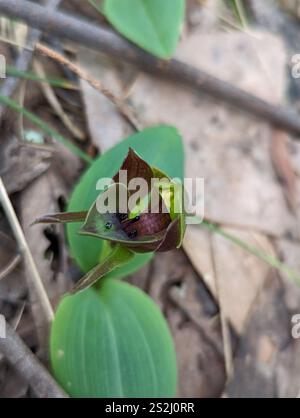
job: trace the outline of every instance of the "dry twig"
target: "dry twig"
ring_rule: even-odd
[[[37,396],[41,398],[68,398],[64,391],[60,388],[54,379],[25,344],[15,331],[6,323],[6,338],[0,338],[0,350],[11,364],[29,384],[32,388]]]
[[[0,281],[2,280],[15,269],[20,262],[21,260],[21,256],[20,254],[16,254],[10,262],[5,268],[0,271]]]
[[[0,202],[6,215],[11,227],[19,247],[20,252],[23,256],[29,272],[30,272],[30,277],[27,279],[30,280],[35,291],[40,303],[43,314],[47,323],[51,323],[54,317],[53,309],[49,300],[42,281],[39,274],[24,235],[17,217],[3,183],[0,176]]]
[[[109,89],[102,85],[102,83],[94,78],[86,71],[71,61],[61,54],[45,45],[37,42],[36,46],[36,50],[43,54],[64,65],[77,75],[80,78],[88,82],[91,86],[102,94],[115,105],[124,116],[131,124],[136,130],[140,130],[141,126],[134,113],[132,109],[121,99],[115,96]]]
[[[40,87],[46,99],[56,114],[61,120],[65,126],[71,133],[75,138],[81,141],[85,141],[85,134],[82,130],[77,127],[64,110],[53,89],[49,84],[45,83],[40,83]],[[44,69],[42,64],[37,60],[33,60],[33,67],[37,75],[42,78],[46,78],[46,73]]]

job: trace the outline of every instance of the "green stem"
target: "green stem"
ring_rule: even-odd
[[[40,77],[35,74],[31,72],[26,71],[28,72],[21,71],[16,68],[12,67],[7,67],[6,70],[7,75],[18,78],[20,78],[37,82],[46,83],[54,87],[58,87],[66,89],[74,89],[75,85],[63,79],[50,78],[46,78]]]
[[[72,152],[79,157],[89,164],[93,163],[93,159],[84,152],[78,147],[69,140],[60,134],[41,119],[23,107],[13,100],[5,96],[0,95],[0,102],[8,106],[19,113],[22,114],[29,120],[46,133],[54,138],[68,148]]]
[[[246,251],[251,254],[257,257],[271,266],[276,269],[284,273],[295,283],[300,287],[300,277],[297,273],[284,263],[275,257],[274,257],[263,252],[256,247],[249,244],[237,237],[225,231],[221,228],[215,224],[208,221],[203,221],[201,225],[212,232],[222,236]]]
[[[236,17],[241,25],[241,26],[245,28],[247,25],[247,19],[245,9],[242,1],[240,0],[230,0],[229,3]]]

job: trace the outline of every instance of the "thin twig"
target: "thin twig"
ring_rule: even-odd
[[[21,306],[19,307],[18,308],[13,319],[12,319],[10,324],[14,330],[18,330],[17,329],[21,320],[27,303],[26,304],[26,300],[22,300],[24,301],[20,301]]]
[[[0,338],[0,350],[11,364],[29,384],[39,398],[66,398],[68,397],[62,389],[58,385],[54,379],[39,361],[37,358],[25,344],[18,334],[13,330],[9,324],[6,324],[6,338]]]
[[[68,39],[104,53],[115,58],[135,65],[144,71],[187,84],[195,89],[205,92],[234,106],[241,110],[247,111],[287,131],[300,135],[300,119],[298,113],[292,109],[274,106],[263,100],[242,90],[203,71],[178,60],[163,61],[156,58],[130,43],[116,33],[97,24],[92,24],[64,13],[53,11],[45,12],[45,8],[24,0],[0,0],[0,12],[7,16],[21,19],[33,27],[39,28],[58,38]]]
[[[216,263],[215,256],[214,242],[214,238],[212,235],[210,238],[210,250],[212,261],[212,265],[214,274],[216,291],[218,299],[220,315],[221,323],[222,336],[223,340],[224,354],[225,365],[227,380],[229,380],[232,375],[233,371],[233,353],[231,335],[229,326],[229,322],[226,314],[224,311],[224,305],[223,298],[222,285],[220,282],[219,276]]]
[[[24,260],[27,264],[28,269],[30,273],[30,278],[28,279],[32,281],[32,286],[33,286],[39,299],[45,318],[48,323],[51,323],[54,317],[54,313],[42,281],[37,269],[31,253],[26,241],[24,234],[21,227],[2,180],[0,176],[0,202],[6,215],[11,227],[19,247],[20,253],[24,256]]]
[[[85,141],[85,136],[84,132],[80,129],[76,125],[65,112],[53,89],[50,84],[46,83],[40,83],[40,87],[46,99],[56,114],[61,120],[67,129],[71,132],[74,137],[80,141]],[[33,60],[33,67],[37,75],[42,78],[46,78],[46,74],[42,64],[38,60]]]
[[[5,268],[0,271],[0,281],[6,277],[9,274],[17,267],[20,262],[22,258],[20,254],[16,254],[13,258],[9,263],[8,265],[4,267]]]
[[[24,49],[18,56],[13,67],[20,71],[27,71],[30,64],[33,56],[34,48],[32,47],[29,49]],[[20,79],[13,77],[8,77],[3,84],[0,89],[0,94],[8,97],[12,97],[19,85]],[[28,35],[27,44],[33,46],[38,42],[41,36],[41,31],[37,29],[31,29]],[[54,10],[60,5],[61,0],[45,0],[42,2],[46,3],[46,7],[47,11]],[[0,104],[0,121],[2,118],[6,107],[4,104]]]
[[[86,71],[76,64],[70,61],[68,58],[49,47],[40,43],[36,43],[36,50],[45,55],[49,57],[70,69],[74,73],[80,78],[88,82],[91,86],[102,94],[116,106],[123,115],[131,124],[136,130],[140,130],[141,126],[136,116],[133,111],[124,101],[113,94],[111,90],[103,86],[101,82],[93,77]]]

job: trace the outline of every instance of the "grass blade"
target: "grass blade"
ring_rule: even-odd
[[[242,27],[246,27],[248,23],[247,22],[247,18],[245,8],[243,2],[240,0],[229,0],[228,4],[229,6],[232,10],[236,18]]]
[[[249,253],[257,257],[268,264],[272,267],[287,275],[291,281],[300,286],[300,277],[297,273],[284,263],[277,258],[263,252],[258,248],[225,231],[217,225],[206,220],[201,223],[201,225],[212,232],[222,236],[226,239],[237,245]]]
[[[93,159],[89,156],[83,151],[69,140],[63,136],[37,116],[23,107],[13,100],[5,96],[0,95],[0,102],[11,108],[24,116],[42,130],[49,135],[54,137],[57,141],[61,143],[71,151],[75,155],[79,157],[89,164],[93,163]]]
[[[28,72],[21,71],[14,67],[7,67],[6,70],[7,75],[11,76],[12,77],[20,78],[36,82],[46,83],[54,87],[57,87],[65,89],[75,90],[78,87],[72,83],[66,80],[57,78],[46,78],[40,77],[34,73],[27,71]]]

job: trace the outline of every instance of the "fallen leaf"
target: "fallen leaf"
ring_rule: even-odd
[[[120,141],[130,135],[134,131],[127,121],[120,113],[116,106],[112,103],[103,95],[98,92],[85,81],[80,81],[85,108],[87,122],[93,144],[103,153]],[[113,92],[118,97],[122,97],[126,87],[130,82],[135,73],[129,67],[119,64],[103,55],[90,51],[85,48],[80,48],[77,55],[77,59],[80,66],[88,71],[95,78],[101,80],[102,84]]]
[[[263,290],[255,303],[252,316],[248,322],[240,341],[234,366],[235,374],[228,384],[226,391],[227,395],[232,398],[294,398],[298,396],[300,387],[299,383],[300,363],[300,345],[292,337],[292,316],[289,303],[285,297],[285,286],[280,279],[273,274],[268,279]],[[300,301],[300,289],[294,286],[294,292],[297,297],[299,307]]]
[[[0,148],[0,174],[7,189],[8,193],[14,193],[22,190],[33,180],[38,177],[48,169],[51,163],[52,157],[52,152],[46,149],[36,149],[28,144],[22,144],[15,138],[8,137],[3,142]]]

